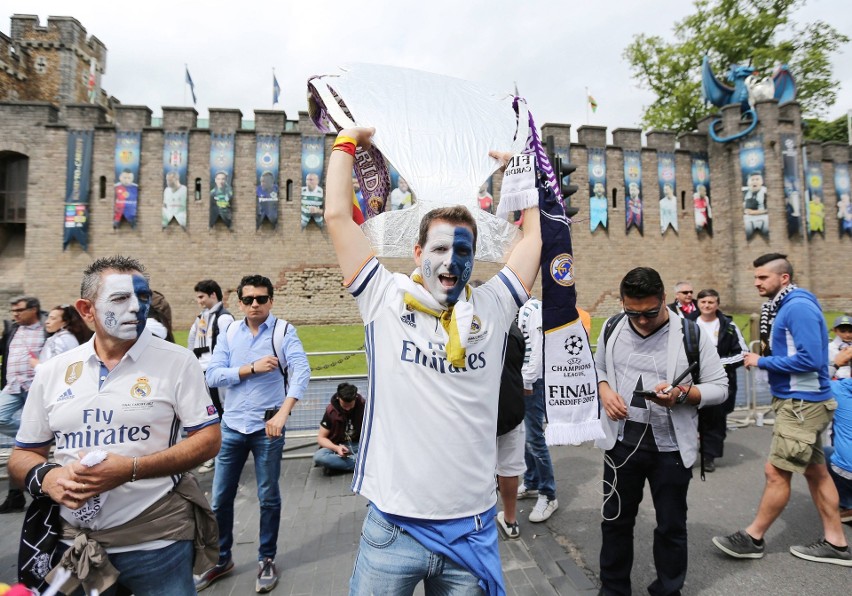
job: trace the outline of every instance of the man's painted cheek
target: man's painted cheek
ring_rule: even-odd
[[[453,243],[453,253],[449,269],[451,274],[458,277],[457,282],[453,288],[448,294],[448,301],[455,302],[457,301],[462,291],[470,279],[472,274],[473,262],[473,235],[469,229],[462,227],[458,227],[455,231]]]
[[[138,301],[137,322],[137,333],[141,334],[144,329],[147,319],[151,304],[151,291],[148,283],[146,279],[139,275],[133,275],[133,288],[135,297]]]

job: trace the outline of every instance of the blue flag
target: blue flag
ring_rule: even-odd
[[[280,92],[280,86],[274,73],[273,74],[273,105],[279,104]]]
[[[189,85],[191,92],[193,100],[193,104],[196,105],[197,101],[194,85],[193,81],[187,67],[185,67],[185,83]]]

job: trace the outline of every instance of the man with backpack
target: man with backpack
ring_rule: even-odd
[[[727,394],[727,378],[714,345],[706,336],[700,334],[694,322],[680,317],[667,307],[663,282],[656,270],[640,266],[627,273],[619,286],[623,312],[607,321],[599,339],[595,358],[605,438],[597,441],[597,447],[607,450],[604,457],[604,497],[600,562],[602,594],[631,594],[630,574],[633,558],[633,530],[646,479],[650,487],[657,520],[652,549],[658,578],[647,588],[651,595],[678,594],[684,584],[687,566],[687,492],[699,446],[696,408],[723,403]]]
[[[279,583],[275,562],[281,507],[279,480],[285,423],[296,402],[303,397],[310,377],[310,370],[305,352],[293,326],[271,314],[273,303],[273,287],[269,278],[259,275],[250,275],[242,278],[237,291],[244,320],[231,325],[219,338],[205,376],[210,387],[228,387],[228,407],[222,418],[222,446],[216,458],[212,504],[219,527],[219,563],[196,579],[196,588],[200,591],[235,567],[231,557],[233,539],[234,501],[243,467],[250,452],[253,456],[257,480],[260,517],[258,568],[256,592],[270,592]]]

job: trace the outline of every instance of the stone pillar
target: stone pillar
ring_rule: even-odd
[[[224,134],[233,133],[241,129],[242,116],[242,112],[238,109],[209,108],[209,129],[212,134]]]
[[[163,129],[167,131],[177,131],[197,128],[197,121],[198,113],[194,108],[186,107],[163,107]]]
[[[257,133],[264,134],[280,134],[285,130],[286,116],[286,112],[279,110],[255,110],[255,129]]]
[[[657,149],[658,151],[671,152],[675,151],[676,137],[675,131],[655,130],[646,132],[647,147],[653,149]]]
[[[680,149],[691,152],[707,152],[708,146],[708,136],[706,133],[696,132],[691,132],[689,133],[683,133],[677,136],[680,147]]]
[[[585,125],[579,127],[577,131],[579,143],[588,147],[603,148],[606,146],[606,138],[607,128],[602,126],[595,126]]]
[[[641,137],[642,130],[633,128],[618,128],[613,130],[613,144],[627,150],[639,150],[642,148]]]
[[[99,125],[106,123],[106,110],[100,106],[92,104],[68,104],[63,107],[64,116],[64,120],[70,129],[83,130],[92,129]]]
[[[138,131],[151,125],[151,120],[152,110],[146,106],[135,106],[118,104],[114,109],[116,127],[120,130],[133,130]]]

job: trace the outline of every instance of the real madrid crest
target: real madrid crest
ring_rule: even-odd
[[[551,276],[556,283],[563,286],[570,286],[574,284],[573,263],[573,255],[566,253],[559,254],[551,261],[550,268],[550,272]]]
[[[82,373],[83,368],[83,364],[82,360],[77,362],[73,363],[67,367],[65,375],[65,380],[66,384],[71,385],[79,379]]]
[[[470,333],[473,334],[477,334],[481,330],[482,326],[480,318],[476,315],[474,315],[471,322]]]
[[[138,377],[130,392],[131,397],[138,399],[146,399],[151,393],[151,387],[146,377]]]

